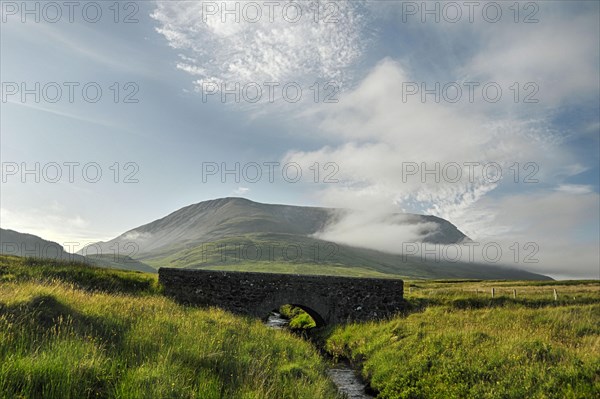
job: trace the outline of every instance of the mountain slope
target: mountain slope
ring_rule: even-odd
[[[439,262],[427,262],[415,257],[396,255],[368,249],[336,244],[319,239],[314,234],[345,216],[348,210],[263,204],[240,198],[225,198],[203,202],[185,207],[155,221],[128,231],[112,240],[95,244],[95,252],[99,247],[104,255],[118,246],[121,254],[143,262],[155,268],[162,267],[206,268],[230,270],[247,270],[281,272],[335,274],[352,267],[360,274],[384,274],[415,278],[473,278],[496,279],[545,279],[545,276],[507,268],[465,263]],[[456,244],[469,239],[453,225],[445,220],[437,217],[406,214],[391,214],[385,218],[388,223],[424,226],[424,242],[439,244]],[[86,254],[86,248],[79,253]]]
[[[117,244],[124,249],[119,253],[139,259],[175,253],[183,249],[227,238],[244,236],[250,234],[282,234],[305,237],[317,233],[327,225],[341,218],[348,211],[339,209],[266,204],[258,203],[242,198],[223,198],[194,204],[178,210],[160,219],[128,231],[112,240],[95,244],[94,248],[100,248],[103,254],[111,253],[111,248],[116,248]],[[406,214],[389,215],[390,222],[400,224],[435,224],[436,230],[425,237],[425,242],[440,244],[458,243],[468,238],[453,225],[445,220],[437,217]],[[84,248],[78,253],[85,254],[89,250]]]

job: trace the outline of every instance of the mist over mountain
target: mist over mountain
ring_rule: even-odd
[[[335,224],[353,211],[341,209],[267,204],[254,202],[243,198],[224,198],[201,202],[180,209],[160,219],[128,231],[112,240],[105,242],[97,243],[98,247],[81,249],[80,254],[90,252],[99,247],[105,254],[109,247],[117,243],[123,244],[134,243],[139,246],[136,252],[137,256],[163,250],[171,250],[175,247],[187,246],[191,243],[206,243],[225,238],[250,234],[283,234],[305,236],[314,235]],[[460,242],[468,238],[453,225],[445,220],[437,217],[406,214],[387,215],[388,223],[410,226],[420,229],[423,242],[438,244],[450,244]]]
[[[380,239],[397,240],[399,249],[406,238],[422,243],[440,246],[468,242],[469,238],[449,222],[438,217],[396,213],[377,216],[377,221],[383,228],[376,232],[367,230],[362,221],[372,218],[367,214],[344,209],[265,204],[241,198],[223,198],[202,202],[184,207],[162,218],[130,230],[107,242],[100,242],[83,248],[78,254],[97,258],[113,252],[118,248],[119,254],[155,268],[164,267],[203,268],[230,270],[248,270],[272,272],[361,273],[381,273],[417,278],[434,278],[541,279],[547,277],[533,273],[491,265],[441,261],[432,261],[415,256],[404,256],[380,250],[368,242],[379,233],[383,235]],[[352,234],[352,240],[345,239],[343,234]],[[393,236],[400,231],[407,233],[402,236]],[[366,244],[361,246],[360,237],[364,237]]]

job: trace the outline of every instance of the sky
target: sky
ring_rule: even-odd
[[[106,240],[193,203],[228,196],[244,197],[259,202],[348,208],[361,211],[319,233],[324,239],[396,253],[406,250],[402,243],[420,240],[419,231],[388,223],[385,216],[391,212],[430,214],[447,219],[474,240],[501,252],[500,262],[559,278],[600,278],[599,156],[600,152],[600,5],[597,1],[479,2],[360,1],[133,1],[61,2],[1,2],[0,47],[0,158],[2,165],[0,226],[80,248],[91,242]],[[476,260],[496,258],[477,249]]]

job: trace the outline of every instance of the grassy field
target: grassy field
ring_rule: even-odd
[[[292,234],[274,234],[260,233],[228,237],[210,242],[182,244],[168,249],[163,248],[137,256],[137,260],[156,269],[160,267],[189,268],[208,268],[214,270],[223,270],[295,273],[330,275],[350,275],[360,277],[389,277],[419,279],[450,278],[466,278],[544,280],[545,276],[483,264],[441,261],[426,261],[416,256],[401,256],[367,249],[336,244],[311,237]],[[130,269],[135,264],[131,263],[126,269]]]
[[[320,398],[336,398],[336,390],[325,374],[325,364],[313,346],[287,332],[267,329],[260,321],[234,316],[218,309],[202,310],[180,306],[161,296],[155,275],[97,269],[81,264],[65,264],[10,257],[0,257],[0,397],[8,399],[19,398],[237,398]]]
[[[363,376],[379,394],[378,398],[574,398],[600,398],[600,287],[597,281],[549,282],[413,281],[406,284],[412,290],[406,296],[413,309],[406,314],[388,321],[356,324],[335,327],[325,338],[325,347],[331,355],[348,358],[360,368]],[[491,297],[491,288],[495,290],[495,298]],[[554,300],[554,288],[558,299]]]
[[[335,276],[363,277],[364,278],[401,278],[397,275],[385,274],[370,269],[357,267],[350,267],[331,265],[318,265],[306,263],[293,264],[287,263],[261,262],[257,262],[252,264],[227,265],[207,266],[199,269],[206,270],[235,271],[244,272],[258,272],[271,273],[294,274],[322,275]]]
[[[267,329],[260,321],[236,316],[218,309],[197,309],[179,305],[162,296],[156,274],[93,268],[87,265],[0,256],[0,398],[255,398],[337,398],[336,390],[326,375],[327,364],[312,344],[285,331]],[[600,286],[597,281],[539,281],[405,280],[406,312],[390,320],[328,327],[316,333],[324,349],[334,357],[350,359],[381,398],[600,398]],[[281,312],[292,320],[290,326],[297,330],[313,327],[310,317],[297,308],[282,305]]]

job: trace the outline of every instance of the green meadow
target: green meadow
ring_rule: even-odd
[[[408,281],[405,295],[410,305],[406,314],[387,321],[336,326],[326,334],[325,347],[332,355],[350,359],[381,398],[491,398],[600,398],[600,287],[597,281],[558,282]]]
[[[0,256],[0,398],[279,398],[340,398],[327,373],[328,361],[313,343],[299,337],[306,334],[333,358],[349,360],[380,398],[600,398],[600,286],[597,281],[545,281],[409,280],[405,282],[406,311],[389,320],[327,327],[319,331],[297,334],[314,326],[309,316],[296,307],[284,306],[279,311],[290,319],[294,332],[269,329],[259,320],[234,315],[216,308],[204,309],[182,306],[163,296],[155,274],[97,268],[83,264]]]
[[[183,307],[160,295],[155,275],[99,269],[82,264],[65,264],[2,256],[0,260],[0,397],[8,399],[19,398],[198,398],[202,399],[235,398],[259,399],[266,398],[337,398],[336,390],[325,374],[326,364],[311,344],[287,332],[268,329],[258,320],[235,316],[218,309],[199,309]]]

